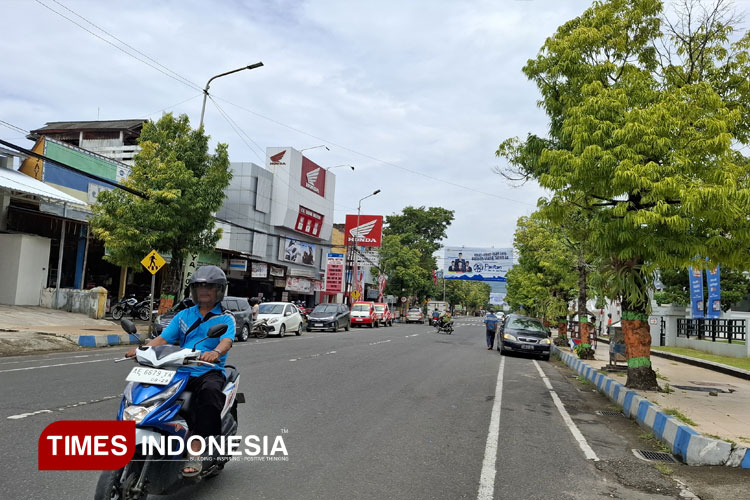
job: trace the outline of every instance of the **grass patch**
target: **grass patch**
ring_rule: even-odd
[[[654,370],[656,371],[655,372],[657,379],[666,381],[670,380],[667,377],[661,374],[660,373],[658,368]]]
[[[639,438],[647,442],[651,447],[655,448],[659,451],[666,453],[671,453],[671,449],[670,449],[665,445],[655,438],[652,433],[644,433],[640,435],[639,434]]]
[[[576,377],[576,381],[577,380],[584,385],[592,385],[592,383],[582,375],[580,375]]]
[[[732,444],[733,447],[737,447],[737,443],[734,441],[714,434],[710,434],[706,433],[705,436],[715,439],[728,442]]]
[[[664,475],[670,476],[674,471],[675,470],[671,467],[665,464],[656,463],[654,466],[658,471]]]
[[[673,416],[688,425],[693,426],[697,425],[693,420],[683,414],[679,410],[673,409],[663,409],[664,413]]]
[[[665,393],[672,393],[674,392],[674,388],[673,390],[667,382],[662,389],[662,392]]]
[[[691,357],[723,364],[746,370],[750,370],[750,358],[737,358],[712,354],[689,348],[677,347],[672,346],[668,347],[652,346],[652,350],[678,354]]]

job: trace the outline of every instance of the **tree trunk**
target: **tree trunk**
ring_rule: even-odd
[[[167,268],[167,275],[162,285],[158,314],[162,314],[167,311],[173,306],[175,299],[182,284],[182,259],[175,256],[175,252],[173,252],[173,256],[171,261]]]
[[[567,323],[564,321],[562,321],[558,323],[558,338],[566,338],[567,336]]]
[[[644,311],[633,311],[629,304],[623,301],[622,327],[626,346],[626,354],[628,365],[628,371],[626,387],[641,390],[659,391],[660,387],[657,382],[656,375],[652,368],[650,360],[651,335],[647,316]]]
[[[577,265],[579,277],[578,282],[578,315],[579,335],[581,342],[577,350],[578,355],[580,359],[594,360],[594,352],[591,346],[589,330],[587,303],[587,272],[584,253],[583,250],[580,250]]]

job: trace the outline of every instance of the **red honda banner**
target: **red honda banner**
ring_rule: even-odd
[[[347,245],[369,246],[376,247],[381,246],[382,234],[383,216],[377,215],[362,215],[358,216],[355,214],[346,216],[345,232],[346,242]]]
[[[300,205],[298,216],[295,228],[298,231],[315,237],[319,237],[324,216],[318,213]]]
[[[135,421],[57,421],[47,426],[43,431],[38,442],[38,470],[116,470],[125,466],[134,457],[135,447]]]
[[[307,158],[303,156],[302,159],[301,175],[300,182],[301,186],[325,198],[326,170],[316,164]]]
[[[437,271],[435,270],[432,271],[432,276],[434,285],[437,285],[437,279],[438,279],[437,275]]]

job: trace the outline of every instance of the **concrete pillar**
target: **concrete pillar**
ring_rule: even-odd
[[[96,319],[103,319],[105,316],[107,296],[108,292],[104,287],[99,286],[94,288],[89,291],[90,295],[94,300],[96,304],[96,308],[90,312],[90,316]]]
[[[652,342],[651,346],[659,346],[660,340],[661,319],[663,318],[665,322],[665,346],[675,346],[677,335],[677,319],[686,317],[685,312],[685,307],[666,305],[664,306],[654,306],[649,317],[649,324],[651,332]]]

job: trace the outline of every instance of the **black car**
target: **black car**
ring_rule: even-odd
[[[334,304],[318,304],[307,316],[307,322],[306,331],[319,330],[325,330],[336,331],[342,327],[348,332],[350,328],[350,311],[347,305],[341,304]]]
[[[241,342],[245,342],[248,338],[252,327],[252,308],[246,298],[240,297],[227,296],[222,301],[222,306],[230,311],[235,318],[236,328],[236,339]],[[192,299],[187,298],[173,306],[171,310],[163,314],[156,317],[152,336],[157,336],[172,320],[178,312],[194,305]]]
[[[504,354],[508,352],[515,352],[539,356],[544,360],[548,360],[550,356],[551,342],[551,335],[549,331],[540,320],[516,314],[511,314],[506,316],[500,325],[498,333],[499,334],[497,346],[497,350]]]

